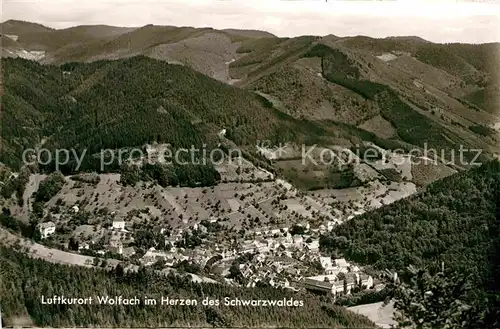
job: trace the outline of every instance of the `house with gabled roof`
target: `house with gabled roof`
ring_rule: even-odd
[[[38,225],[38,229],[41,235],[42,240],[43,239],[46,238],[50,235],[54,234],[55,232],[56,227],[54,223],[51,221],[47,222],[45,222]]]

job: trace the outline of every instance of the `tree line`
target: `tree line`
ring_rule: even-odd
[[[292,327],[327,327],[331,328],[354,327],[373,328],[374,324],[367,319],[316,297],[268,287],[242,288],[218,284],[192,282],[190,278],[171,274],[165,276],[155,273],[152,269],[140,268],[137,272],[124,270],[121,266],[109,271],[104,270],[54,264],[28,257],[19,252],[0,246],[0,293],[2,297],[2,312],[4,325],[8,325],[18,317],[30,317],[35,325],[47,327],[99,326],[122,327],[216,326],[231,327],[265,327],[269,326]],[[275,299],[292,298],[304,301],[304,306],[298,309],[293,307],[239,307],[183,306],[136,306],[62,305],[42,305],[41,300],[42,295],[46,296],[61,295],[72,297],[104,295],[131,297],[136,296],[141,299],[145,296],[158,299],[164,297],[202,300],[206,297],[221,300],[225,297],[245,299]]]
[[[412,313],[412,302],[425,303],[445,303],[439,307],[446,309],[448,301],[454,298],[470,306],[470,311],[465,305],[463,309],[466,323],[474,327],[479,323],[487,323],[491,326],[500,324],[492,321],[499,310],[500,290],[498,279],[500,271],[500,178],[500,161],[494,160],[474,169],[454,175],[433,183],[423,192],[417,195],[356,217],[334,228],[332,232],[320,238],[320,246],[323,251],[342,256],[364,265],[370,265],[379,270],[389,269],[398,273],[403,283],[397,290],[401,307],[405,308],[407,314],[417,317],[419,313]],[[435,295],[434,299],[425,294],[428,290]],[[445,284],[447,288],[443,291],[438,290]],[[409,266],[417,269],[410,272]],[[447,320],[444,315],[439,321]],[[437,310],[433,307],[429,313]],[[461,305],[453,305],[457,309]]]

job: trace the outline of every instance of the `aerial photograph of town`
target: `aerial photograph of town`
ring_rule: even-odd
[[[500,15],[500,3],[493,1],[457,1],[179,0],[4,0],[0,7],[0,328],[400,328],[417,329],[500,328]]]

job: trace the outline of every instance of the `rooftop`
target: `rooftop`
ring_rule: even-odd
[[[55,227],[55,224],[51,221],[47,222],[46,222],[39,224],[39,227],[43,229],[51,228]]]

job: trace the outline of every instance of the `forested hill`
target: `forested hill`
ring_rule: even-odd
[[[321,237],[319,246],[325,251],[330,251],[337,256],[341,254],[350,259],[382,270],[388,269],[399,274],[401,282],[388,286],[396,289],[394,294],[395,306],[401,316],[397,320],[403,328],[498,328],[500,316],[500,285],[498,279],[500,275],[500,162],[495,160],[481,166],[432,183],[425,192],[374,211],[366,213],[336,227],[330,235]]]
[[[275,139],[292,140],[301,134],[311,133],[307,123],[300,123],[286,116],[275,113],[265,101],[248,92],[228,86],[183,66],[172,65],[145,57],[137,57],[132,59],[113,61],[102,61],[89,64],[66,64],[60,67],[46,66],[20,59],[3,59],[4,83],[2,130],[4,144],[1,161],[12,166],[18,166],[23,149],[44,142],[44,147],[74,148],[79,149],[88,148],[89,153],[105,148],[117,148],[127,146],[139,146],[153,141],[170,143],[175,147],[188,147],[213,142],[216,135],[223,128],[227,129],[227,137],[239,144],[255,143],[259,139]]]
[[[103,327],[249,327],[283,327],[374,328],[374,324],[367,319],[330,303],[323,302],[312,296],[292,293],[269,287],[260,287],[249,289],[232,287],[219,284],[206,284],[194,283],[189,279],[171,275],[165,277],[157,275],[148,270],[140,270],[136,273],[117,269],[107,273],[103,270],[57,265],[40,260],[35,260],[13,250],[2,247],[0,251],[0,295],[4,325],[9,325],[16,319],[29,316],[36,326],[67,327],[86,327],[96,325]],[[200,301],[199,306],[149,306],[139,305],[135,306],[71,305],[41,305],[41,295],[48,297],[55,295],[69,297],[122,296],[127,299],[136,296],[141,299],[146,296],[160,300],[161,296],[171,298],[196,299]],[[238,306],[223,306],[224,297],[243,300],[261,299],[280,300],[292,298],[297,301],[303,300],[303,306],[290,307]],[[221,306],[202,306],[201,302],[205,297],[221,300]]]
[[[428,186],[426,191],[413,197],[399,201],[380,209],[366,213],[336,227],[330,236],[323,236],[320,242],[323,249],[340,252],[350,259],[365,264],[369,264],[381,269],[403,270],[409,265],[432,268],[444,262],[446,268],[457,272],[464,276],[471,275],[474,287],[485,287],[497,281],[500,270],[498,257],[500,250],[500,163],[496,160],[477,168],[451,176]],[[498,287],[498,281],[494,286]]]
[[[89,63],[69,63],[58,66],[43,65],[23,59],[2,59],[4,91],[2,98],[2,151],[0,155],[0,162],[16,170],[20,167],[23,150],[40,146],[52,150],[57,148],[74,149],[80,154],[87,149],[87,156],[103,149],[116,149],[124,147],[140,147],[147,143],[170,143],[173,148],[189,148],[193,145],[200,148],[203,144],[214,145],[219,142],[218,134],[222,129],[226,130],[225,137],[240,147],[254,151],[256,143],[265,139],[276,145],[280,143],[335,145],[354,146],[366,140],[390,148],[402,147],[399,139],[385,139],[355,126],[329,120],[313,120],[295,118],[276,109],[270,101],[249,91],[227,85],[184,66],[170,64],[149,58],[140,56],[116,61],[100,61]]]
[[[257,141],[268,140],[276,144],[288,142],[311,145],[318,143],[335,144],[335,139],[349,140],[353,138],[375,141],[374,135],[355,127],[328,122],[321,122],[296,119],[275,109],[269,101],[253,93],[224,84],[186,67],[167,63],[144,57],[135,57],[128,59],[87,63],[68,63],[59,67],[40,64],[22,59],[2,59],[4,90],[2,98],[2,151],[0,161],[9,166],[18,169],[24,149],[42,145],[47,149],[63,148],[79,150],[87,149],[87,155],[107,148],[136,147],[152,142],[169,143],[175,148],[195,146],[201,148],[202,144],[214,145],[218,140],[217,133],[226,128],[226,138],[242,147],[250,147],[254,151]]]

